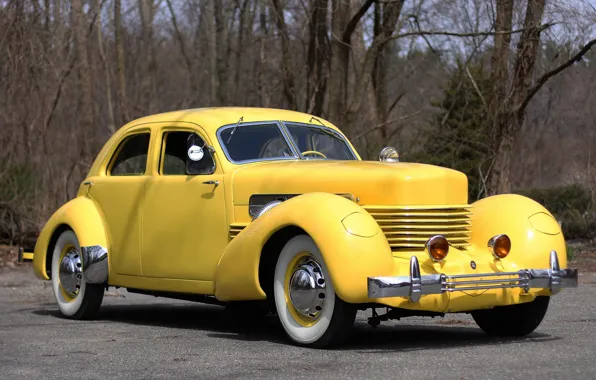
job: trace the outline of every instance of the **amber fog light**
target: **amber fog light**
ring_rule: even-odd
[[[447,240],[443,235],[437,235],[432,237],[426,242],[425,249],[426,252],[432,260],[437,262],[444,260],[447,255],[449,251],[449,244]]]
[[[505,234],[501,234],[493,237],[488,241],[488,246],[492,253],[494,257],[498,259],[502,259],[506,257],[509,253],[511,249],[511,241],[509,237]]]

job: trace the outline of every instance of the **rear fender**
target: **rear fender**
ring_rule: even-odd
[[[300,228],[314,240],[322,254],[336,292],[343,301],[355,303],[367,301],[367,277],[391,275],[394,263],[391,249],[377,223],[362,207],[343,197],[327,193],[308,193],[290,199],[275,207],[251,223],[228,244],[219,263],[216,275],[214,292],[217,299],[224,301],[265,299],[266,295],[259,281],[259,264],[264,246],[274,233],[285,227],[292,226]]]
[[[42,279],[49,280],[51,271],[51,257],[53,253],[53,245],[60,233],[67,229],[73,230],[76,235],[82,250],[84,271],[87,282],[94,283],[106,282],[108,269],[107,260],[107,252],[109,244],[101,215],[96,205],[89,197],[78,197],[68,202],[55,212],[43,228],[38,238],[35,246],[33,264],[35,275]]]

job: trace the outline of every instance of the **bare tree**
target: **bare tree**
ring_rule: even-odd
[[[130,120],[128,106],[126,87],[124,50],[123,41],[122,13],[121,8],[121,0],[114,0],[114,25],[115,43],[116,57],[117,79],[118,82],[117,89],[118,102],[122,121],[126,122]]]
[[[524,18],[523,29],[518,43],[513,72],[505,80],[503,69],[508,59],[509,40],[504,38],[497,38],[495,42],[496,47],[492,59],[493,65],[491,77],[498,81],[494,83],[493,99],[491,103],[493,112],[493,127],[495,156],[489,183],[489,194],[510,193],[512,188],[511,183],[512,158],[515,142],[520,135],[526,114],[526,109],[529,102],[547,80],[569,67],[587,53],[596,42],[593,40],[584,45],[574,57],[557,68],[545,74],[532,86],[534,73],[541,34],[548,25],[542,25],[542,20],[547,0],[528,0]],[[510,32],[512,23],[511,0],[497,2],[497,27],[504,32]]]
[[[76,130],[79,137],[79,144],[80,154],[83,159],[88,159],[90,154],[88,137],[90,133],[93,133],[94,125],[94,118],[92,94],[93,88],[91,69],[89,63],[88,53],[87,32],[88,27],[82,7],[82,0],[72,0],[71,5],[72,28],[75,39],[75,43],[77,67],[78,87],[82,95],[78,97],[77,114],[78,129]]]
[[[317,0],[312,2],[311,14],[309,24],[310,31],[309,36],[308,54],[307,63],[307,75],[306,104],[305,109],[311,114],[322,116],[329,72],[330,47],[328,39],[328,26],[327,22],[329,2],[328,0]]]

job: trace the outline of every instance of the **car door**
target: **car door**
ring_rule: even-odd
[[[141,234],[140,226],[144,185],[148,178],[147,169],[151,134],[149,130],[142,129],[126,133],[117,144],[100,175],[87,178],[85,183],[89,186],[88,194],[96,203],[100,209],[107,228],[110,244],[109,250],[111,271],[120,274],[137,276],[142,275],[140,250]]]
[[[228,230],[225,209],[223,180],[221,170],[207,145],[205,135],[195,130],[180,128],[164,128],[161,132],[161,152],[154,174],[147,180],[143,205],[142,244],[142,267],[144,276],[175,279],[212,281],[221,255],[228,241]]]

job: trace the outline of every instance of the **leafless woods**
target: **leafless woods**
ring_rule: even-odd
[[[596,42],[596,9],[593,0],[168,0],[0,0],[0,239],[22,239],[29,231],[35,231],[59,204],[72,197],[98,149],[117,128],[136,117],[176,109],[211,106],[258,106],[297,109],[327,118],[347,133],[364,157],[372,159],[383,145],[397,145],[403,158],[432,157],[427,141],[446,137],[440,144],[458,147],[466,145],[465,136],[453,141],[439,132],[454,115],[482,115],[479,122],[466,128],[478,128],[488,137],[469,146],[481,146],[482,159],[472,168],[479,181],[477,197],[522,188],[558,185],[572,181],[594,188],[594,159],[596,139],[596,54],[590,49]],[[459,151],[453,157],[465,159]]]

